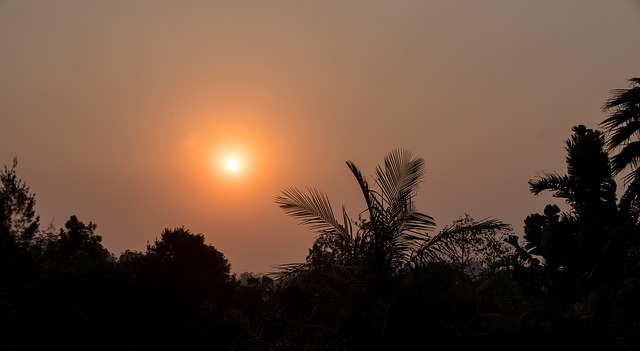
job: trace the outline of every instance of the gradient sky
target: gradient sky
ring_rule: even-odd
[[[552,197],[530,195],[527,182],[541,171],[566,171],[564,143],[577,123],[595,129],[604,116],[600,108],[612,89],[629,87],[627,79],[640,76],[640,1],[537,0],[533,1],[167,1],[163,0],[55,1],[0,0],[0,163],[8,165],[18,157],[18,174],[34,192],[43,228],[51,223],[58,228],[73,214],[86,223],[94,222],[106,248],[117,256],[126,249],[142,251],[166,228],[183,227],[202,235],[228,258],[234,272],[268,272],[273,265],[303,261],[315,235],[279,209],[273,200],[285,186],[314,187],[327,193],[337,211],[343,203],[354,218],[364,207],[356,182],[344,162],[352,159],[370,179],[376,165],[394,148],[405,148],[426,160],[427,172],[417,200],[419,210],[435,217],[439,229],[466,213],[477,219],[492,216],[511,224],[520,235],[526,215],[542,211]],[[240,159],[242,168],[232,175],[223,168],[224,156],[232,154]]]

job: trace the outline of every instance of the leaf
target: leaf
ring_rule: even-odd
[[[346,238],[351,238],[351,224],[347,216],[343,216],[344,224],[340,224],[335,217],[329,200],[327,195],[314,188],[308,188],[309,194],[302,193],[298,188],[289,187],[282,191],[282,195],[276,197],[275,202],[289,215],[300,219],[302,223],[311,229],[323,234],[333,234],[340,235]]]

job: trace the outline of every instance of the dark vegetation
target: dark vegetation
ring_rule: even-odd
[[[631,79],[631,88],[614,91],[604,106],[605,118],[599,131],[576,125],[566,143],[566,174],[544,173],[529,182],[531,193],[551,192],[561,204],[551,204],[524,219],[524,234],[518,237],[507,224],[492,218],[476,220],[467,214],[434,234],[435,219],[415,209],[413,201],[424,171],[424,161],[405,150],[391,150],[370,183],[354,164],[347,161],[368,207],[354,217],[343,211],[336,217],[327,196],[315,189],[286,188],[275,200],[285,213],[298,219],[317,234],[304,263],[279,266],[274,275],[251,274],[233,275],[225,255],[206,243],[203,236],[182,228],[167,229],[143,252],[127,251],[116,258],[103,247],[95,225],[71,216],[62,229],[42,229],[34,209],[35,199],[28,186],[16,176],[17,161],[0,173],[0,350],[289,350],[397,350],[421,348],[523,350],[598,348],[612,350],[640,350],[640,167],[640,79]],[[623,184],[619,193],[615,179],[620,174]]]

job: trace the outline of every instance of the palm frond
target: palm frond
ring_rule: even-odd
[[[318,271],[311,269],[312,267],[305,263],[292,263],[288,264],[283,264],[275,267],[277,271],[273,274],[277,282],[289,287],[304,288],[315,286],[320,279]]]
[[[275,201],[283,210],[286,214],[300,219],[302,224],[321,234],[340,235],[346,238],[351,238],[351,223],[343,208],[343,217],[344,223],[341,225],[335,217],[331,204],[327,195],[314,188],[308,188],[308,194],[303,193],[298,189],[294,187],[290,187],[283,190],[281,195],[277,196]]]
[[[436,225],[435,219],[431,216],[423,213],[414,211],[407,214],[406,218],[403,219],[403,226],[402,230],[412,233],[423,233],[431,231]]]
[[[356,179],[366,203],[368,216],[359,217],[354,230],[344,207],[342,209],[343,223],[339,223],[333,213],[328,197],[311,187],[306,194],[295,188],[287,188],[276,198],[276,202],[288,215],[299,218],[303,224],[323,235],[337,235],[345,239],[340,245],[339,251],[347,254],[335,260],[328,260],[324,266],[318,267],[312,262],[296,266],[283,266],[283,274],[291,280],[307,282],[322,279],[325,283],[335,280],[336,274],[342,270],[341,265],[351,264],[358,274],[384,276],[396,272],[410,262],[416,251],[422,247],[425,241],[430,240],[428,233],[435,227],[435,220],[430,216],[417,211],[413,198],[424,173],[424,159],[414,158],[409,151],[398,149],[389,153],[385,158],[384,168],[379,166],[376,170],[376,183],[378,191],[372,189],[366,178],[352,161],[346,161],[347,165]],[[309,276],[307,270],[312,270],[328,275],[323,277]]]
[[[429,237],[429,233],[435,225],[433,218],[424,214],[417,212],[405,212],[396,214],[394,217],[390,218],[384,223],[389,223],[387,230],[389,234],[387,234],[389,259],[394,267],[399,268],[410,262],[413,255]]]
[[[560,175],[553,173],[544,173],[537,178],[537,179],[529,181],[530,191],[535,195],[547,190],[554,192],[554,197],[564,198],[568,198],[570,194],[569,195],[568,184],[569,180],[568,176],[564,175]]]
[[[640,131],[640,121],[638,118],[637,112],[626,110],[605,119],[603,125],[609,129],[608,149],[611,150],[626,144],[630,139]],[[629,120],[623,124],[619,124],[616,122],[606,123],[612,119],[614,120],[621,119]]]
[[[626,89],[617,89],[611,90],[611,96],[603,105],[602,110],[605,112],[611,112],[615,113],[630,107],[636,109],[640,108],[637,103],[640,101],[640,78],[629,78],[630,88]],[[619,125],[627,120],[621,119],[614,125]],[[616,121],[610,121],[611,124]]]
[[[640,200],[640,169],[636,168],[635,170],[631,172],[624,178],[626,186],[626,188],[623,194],[620,199],[620,207],[626,211],[634,217],[640,212],[637,207]]]
[[[604,111],[610,115],[599,124],[606,131],[610,133],[615,133],[617,129],[631,127],[630,129],[633,129],[633,122],[637,121],[638,115],[638,107],[634,106],[630,96],[626,96],[624,100],[630,100],[628,101],[614,99],[608,100],[607,104]],[[634,97],[632,98],[638,99],[638,97]]]
[[[414,253],[412,259],[423,262],[431,262],[437,259],[442,253],[442,245],[446,245],[448,237],[452,236],[452,233],[444,231],[442,231],[437,234],[433,236],[428,238]]]
[[[412,158],[412,152],[401,149],[392,150],[385,158],[384,163],[384,168],[377,166],[376,169],[377,183],[380,188],[385,199],[388,203],[392,204],[397,201],[414,195],[424,174],[425,164],[423,158]]]
[[[419,259],[428,261],[445,259],[448,254],[454,250],[457,244],[455,238],[462,233],[477,232],[483,232],[488,233],[493,231],[512,230],[512,226],[494,218],[489,217],[478,221],[474,221],[470,224],[466,225],[455,224],[444,227],[437,235],[431,238],[421,247],[416,251]]]
[[[490,217],[488,217],[478,221],[474,221],[471,225],[451,225],[444,228],[443,231],[446,231],[455,234],[463,232],[479,232],[495,230],[510,230],[512,229],[511,225],[505,223],[498,219]]]
[[[396,269],[406,264],[410,259],[413,253],[428,237],[427,233],[436,225],[432,217],[419,212],[415,208],[413,198],[424,173],[424,160],[420,158],[413,158],[411,152],[401,149],[395,149],[385,157],[384,168],[379,166],[376,169],[376,183],[380,189],[380,194],[369,191],[372,207],[368,210],[375,221],[372,225],[372,231],[378,244],[385,248],[386,260]]]
[[[365,177],[358,168],[352,161],[347,161],[346,163],[349,168],[356,179],[360,188],[362,194],[365,200],[369,214],[369,220],[375,224],[378,220],[378,213],[376,212],[380,207],[379,203],[375,196],[375,192],[371,190]]]
[[[611,158],[612,170],[616,176],[620,172],[629,167],[633,169],[637,169],[640,162],[640,141],[632,141],[627,144],[616,154]]]

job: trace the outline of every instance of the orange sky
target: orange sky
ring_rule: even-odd
[[[576,123],[595,128],[603,118],[600,108],[612,89],[628,87],[626,79],[640,76],[640,3],[636,1],[339,1],[66,1],[0,0],[0,162],[9,166],[14,155],[19,161],[18,173],[35,194],[43,228],[50,222],[60,228],[71,215],[96,223],[104,245],[117,256],[126,249],[142,250],[166,228],[183,226],[204,236],[231,261],[233,271],[267,272],[272,265],[303,261],[315,235],[287,216],[274,203],[275,196],[287,186],[320,188],[330,196],[336,210],[343,203],[354,217],[363,209],[356,183],[344,162],[351,159],[369,176],[392,148],[406,148],[427,161],[427,173],[418,200],[419,209],[435,217],[439,228],[466,213],[478,219],[493,215],[511,224],[519,235],[526,215],[540,211],[551,198],[531,196],[526,182],[540,171],[565,171],[564,141]],[[222,156],[235,153],[242,163],[235,175],[224,171]]]

